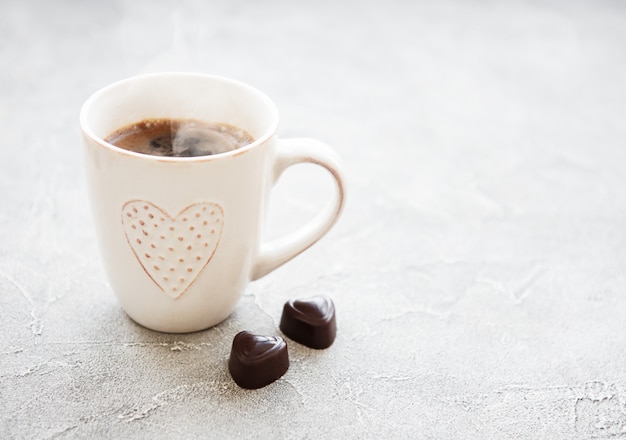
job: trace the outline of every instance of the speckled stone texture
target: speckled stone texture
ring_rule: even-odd
[[[381,438],[520,439],[626,438],[626,6],[620,1],[286,1],[48,1],[0,0],[0,334],[0,437],[4,439],[141,438],[377,439]],[[350,197],[342,220],[321,242],[276,272],[250,285],[234,314],[219,326],[193,335],[158,334],[135,325],[120,309],[102,271],[86,193],[78,124],[80,104],[98,87],[138,73],[165,70],[199,71],[232,77],[254,85],[274,99],[282,117],[280,137],[316,137],[334,146],[344,159]],[[282,306],[288,299],[326,294],[336,302],[338,333],[332,347],[315,351],[287,339],[291,366],[283,378],[259,390],[241,390],[228,375],[227,363],[233,336],[241,330],[277,336]],[[305,165],[288,171],[275,188],[267,226],[268,239],[294,229],[321,208],[332,186],[324,171]]]

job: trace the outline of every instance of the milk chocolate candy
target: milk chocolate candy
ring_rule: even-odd
[[[283,338],[279,336],[268,336],[256,335],[247,331],[243,331],[234,336],[229,362],[229,370],[233,379],[240,387],[248,389],[255,389],[263,387],[273,382],[285,374],[289,366],[287,346]]]
[[[336,327],[335,308],[331,299],[326,296],[317,296],[305,299],[291,300],[284,304],[280,325],[280,329],[286,336],[295,341],[311,348],[322,349],[329,347],[334,341],[336,334]]]

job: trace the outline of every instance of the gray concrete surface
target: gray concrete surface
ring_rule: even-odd
[[[0,438],[130,438],[342,438],[559,439],[626,438],[626,7],[619,1],[305,1],[0,1],[0,364]],[[220,326],[197,334],[173,335],[151,332],[132,323],[119,308],[102,272],[86,197],[77,118],[81,103],[93,91],[113,81],[144,71],[189,70],[230,76],[258,87],[274,99],[282,115],[281,137],[311,136],[333,144],[344,158],[350,187],[348,207],[336,228],[311,250],[249,288],[234,314]],[[225,367],[233,335],[242,329],[277,335],[281,306],[289,298],[328,293],[336,302],[339,330],[333,347],[318,352],[290,342],[291,367],[284,377],[266,388],[246,392],[233,383]],[[304,166],[288,173],[275,189],[267,236],[295,228],[319,208],[330,188],[324,174]]]

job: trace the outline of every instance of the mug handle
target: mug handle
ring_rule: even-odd
[[[339,156],[333,149],[324,143],[316,140],[304,139],[292,139],[278,140],[278,150],[273,169],[273,184],[277,181],[284,171],[290,166],[301,163],[310,163],[322,166],[330,173],[336,183],[335,190],[331,199],[319,214],[299,229],[282,238],[274,240],[268,243],[262,243],[259,254],[252,269],[251,280],[256,280],[268,274],[307,249],[324,236],[337,221],[345,205],[345,189]]]

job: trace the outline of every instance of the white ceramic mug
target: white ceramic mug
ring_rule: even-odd
[[[186,73],[161,73],[133,77],[110,85],[94,93],[82,106],[80,119],[85,149],[86,174],[101,253],[110,283],[124,310],[137,323],[154,330],[179,333],[202,330],[221,322],[233,311],[248,282],[262,277],[305,250],[318,240],[335,224],[344,206],[344,187],[338,155],[329,147],[318,141],[307,139],[277,139],[278,113],[273,103],[261,92],[240,82],[210,75]],[[256,139],[253,143],[237,150],[208,156],[188,157],[158,157],[127,151],[103,140],[117,129],[143,120],[157,118],[192,119],[231,124],[249,132]],[[272,186],[287,167],[304,161],[327,168],[337,185],[332,198],[319,214],[297,231],[279,240],[266,243],[262,240],[263,223]]]

